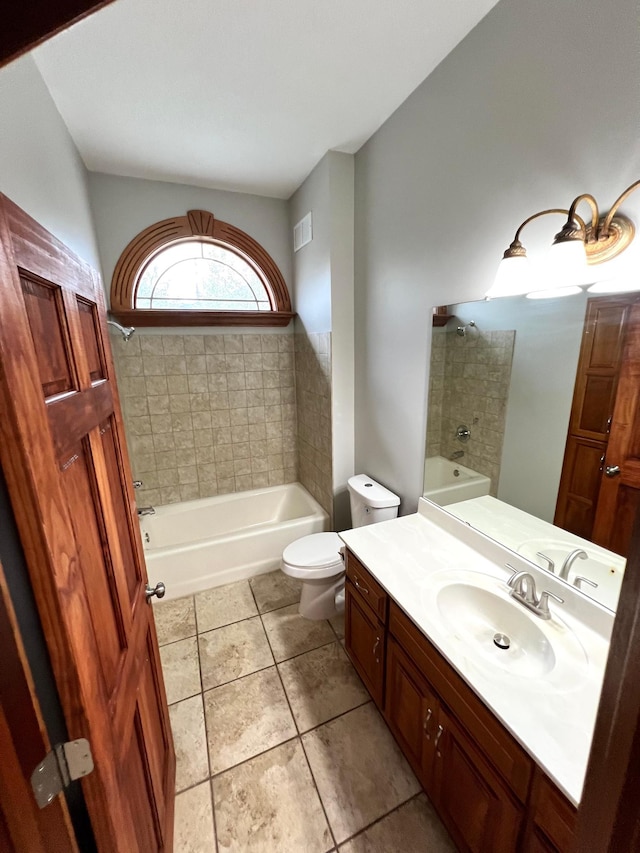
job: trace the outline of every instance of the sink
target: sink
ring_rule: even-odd
[[[519,687],[541,690],[567,691],[581,684],[589,671],[586,654],[577,636],[557,612],[562,606],[551,603],[552,619],[544,620],[529,611],[509,595],[506,579],[468,570],[450,569],[431,575],[423,591],[423,603],[428,609],[427,623],[441,641],[440,646],[444,650],[451,644],[455,645],[470,667],[483,670],[492,679],[518,680]]]
[[[514,603],[484,588],[464,583],[452,583],[441,588],[437,595],[437,606],[442,619],[463,638],[469,643],[469,650],[489,657],[497,667],[525,677],[539,678],[552,670],[557,662],[551,642],[522,606]],[[509,647],[505,649],[493,642],[497,633],[508,637]]]

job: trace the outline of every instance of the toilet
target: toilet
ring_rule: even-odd
[[[336,532],[323,532],[302,537],[285,547],[282,558],[282,571],[287,575],[302,581],[302,588],[299,611],[302,616],[310,619],[321,620],[330,618],[344,609],[344,595],[345,569],[342,552],[343,543]],[[397,517],[400,498],[365,474],[352,476],[348,481],[352,521],[353,527],[359,527]]]

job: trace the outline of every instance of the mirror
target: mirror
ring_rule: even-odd
[[[572,582],[577,574],[598,581],[598,590],[580,582],[582,591],[614,610],[625,563],[624,558],[553,526],[587,302],[587,292],[570,297],[542,300],[515,297],[448,306],[449,322],[433,329],[426,445],[424,495],[472,526],[546,569],[554,562],[556,575],[570,551],[588,545],[588,561],[578,560],[567,578]]]

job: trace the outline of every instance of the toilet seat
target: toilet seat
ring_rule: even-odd
[[[342,541],[335,532],[322,532],[300,538],[286,547],[283,553],[283,571],[290,576],[304,580],[317,580],[339,575],[345,571],[344,563],[341,555]]]

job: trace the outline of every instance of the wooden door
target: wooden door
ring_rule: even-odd
[[[102,287],[98,275],[4,196],[0,200],[0,455],[47,642],[70,738],[86,737],[90,742],[96,770],[81,783],[100,852],[127,853],[172,850],[175,761],[152,610],[145,600],[146,577],[112,359],[107,334]]]
[[[555,515],[554,524],[586,539],[591,539],[601,483],[604,457],[606,453],[623,355],[626,330],[632,303],[638,297],[597,297],[588,300],[576,378],[565,453]]]
[[[523,808],[514,801],[509,791],[475,746],[472,737],[468,737],[457,723],[441,707],[438,728],[435,737],[434,782],[431,797],[440,816],[450,832],[460,850],[470,853],[513,853],[516,849],[523,819]]]
[[[394,638],[390,637],[388,641],[387,660],[385,718],[387,722],[418,778],[428,794],[431,792],[435,737],[438,724],[438,704],[435,695],[421,674],[402,649]]]
[[[39,853],[54,850],[58,853],[77,853],[77,847],[64,796],[56,798],[46,809],[39,809],[30,787],[30,778],[34,769],[49,751],[50,745],[40,710],[24,648],[2,568],[0,563],[0,647],[2,651],[2,664],[0,668],[0,803],[0,850]]]
[[[631,308],[627,325],[626,341],[615,402],[609,440],[604,463],[604,475],[601,482],[592,536],[593,542],[627,557],[634,519],[640,504],[640,305],[636,304]]]
[[[348,579],[345,590],[345,647],[357,671],[378,707],[383,707],[384,692],[384,655],[385,627],[360,597]]]

